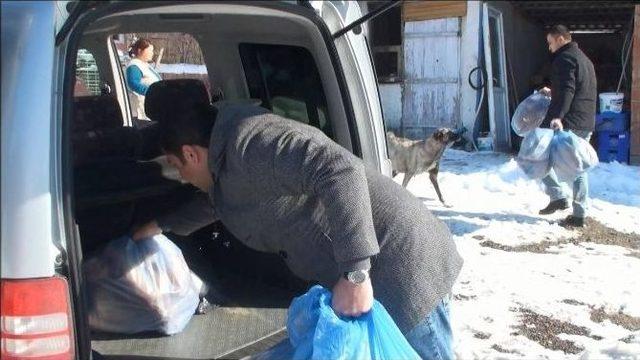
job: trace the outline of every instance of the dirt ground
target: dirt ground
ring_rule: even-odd
[[[481,235],[474,236],[475,239],[483,241],[479,245],[505,251],[516,252],[551,253],[548,248],[564,244],[596,243],[596,244],[621,246],[633,250],[640,250],[640,234],[632,233],[625,233],[606,226],[599,222],[591,218],[587,218],[586,225],[583,229],[578,228],[579,235],[574,238],[562,238],[556,241],[547,240],[537,243],[527,244],[515,246],[511,246],[499,244]],[[627,255],[633,257],[640,258],[640,251],[632,251]]]
[[[578,354],[584,349],[571,341],[561,339],[557,336],[562,333],[572,335],[589,336],[598,339],[600,338],[596,336],[592,336],[587,328],[579,326],[536,313],[531,310],[522,308],[518,310],[521,314],[521,322],[516,328],[517,332],[513,335],[522,335],[536,342],[549,349],[562,351],[566,354]]]
[[[624,233],[606,226],[598,221],[588,218],[585,227],[577,229],[578,236],[571,238],[562,238],[556,241],[548,240],[537,243],[510,246],[497,243],[480,234],[472,237],[479,241],[481,246],[511,252],[525,252],[553,254],[553,247],[565,244],[585,245],[585,243],[620,246],[630,250],[628,256],[640,259],[640,235],[633,233]],[[562,351],[566,354],[578,354],[585,349],[571,341],[562,339],[557,335],[564,334],[587,336],[597,340],[603,338],[593,334],[587,328],[549,317],[525,308],[512,309],[520,313],[520,323],[515,327],[516,331],[513,335],[522,335],[536,342],[549,349]],[[607,313],[604,308],[571,299],[564,299],[563,303],[576,306],[588,306],[591,310],[591,320],[598,323],[608,320],[631,331],[640,330],[640,317],[635,317],[622,313]],[[493,349],[502,353],[518,353],[512,350],[505,349],[494,343]],[[478,332],[475,336],[482,339],[487,339],[492,335]],[[620,340],[624,342],[630,342],[634,339],[633,335]],[[459,300],[467,300],[467,296],[458,294]]]
[[[599,323],[605,320],[609,320],[613,323],[617,325],[621,326],[628,330],[635,331],[640,330],[640,317],[635,317],[625,314],[621,312],[615,313],[608,313],[602,308],[597,308],[599,309],[592,308],[591,315],[591,320],[595,322]]]

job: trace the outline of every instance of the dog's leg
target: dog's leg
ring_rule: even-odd
[[[439,198],[439,199],[444,206],[449,207],[445,202],[442,196],[439,186],[437,177],[439,170],[439,162],[434,168],[428,171],[430,180],[434,187]]]
[[[402,186],[405,188],[406,188],[410,180],[414,175],[413,173],[405,173],[403,180]]]

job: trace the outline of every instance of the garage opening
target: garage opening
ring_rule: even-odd
[[[597,118],[614,116],[618,119],[615,126],[603,123],[596,124],[596,131],[592,139],[592,143],[596,149],[605,147],[610,148],[611,153],[605,157],[600,156],[601,161],[610,161],[629,162],[629,150],[628,139],[639,134],[630,134],[632,113],[631,105],[633,81],[632,76],[635,2],[629,1],[594,2],[582,1],[531,1],[525,2],[514,1],[509,2],[523,18],[534,25],[540,33],[539,40],[543,45],[528,46],[529,51],[512,51],[512,64],[527,62],[532,58],[544,59],[536,65],[528,80],[529,91],[550,84],[551,57],[548,51],[541,52],[541,47],[546,47],[544,34],[552,25],[561,24],[567,26],[572,35],[572,39],[594,64],[597,79],[598,103],[598,113]],[[600,98],[602,93],[619,93],[623,95],[622,112],[617,115],[604,114],[609,108],[602,108]],[[521,35],[515,33],[505,34],[505,42],[521,42]],[[626,139],[626,150],[623,145],[618,149],[618,135]],[[526,49],[525,44],[514,44],[513,49]],[[615,137],[609,140],[604,132],[608,132]],[[512,135],[513,140],[519,141],[518,137]],[[519,97],[515,105],[525,97]]]

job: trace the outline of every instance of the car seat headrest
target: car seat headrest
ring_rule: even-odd
[[[159,81],[151,85],[148,90],[145,97],[145,114],[152,120],[160,122],[165,118],[176,112],[182,112],[203,105],[210,106],[210,100],[208,92],[204,84],[201,80],[193,79],[172,79]]]

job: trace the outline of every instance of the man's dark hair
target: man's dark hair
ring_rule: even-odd
[[[180,109],[164,115],[159,122],[160,138],[160,147],[167,153],[178,156],[183,162],[182,145],[196,145],[208,148],[213,126],[218,111],[212,106],[207,104],[199,104],[189,110]]]
[[[546,33],[552,36],[555,37],[561,36],[567,40],[570,41],[572,40],[571,34],[566,26],[557,24],[551,27]]]

